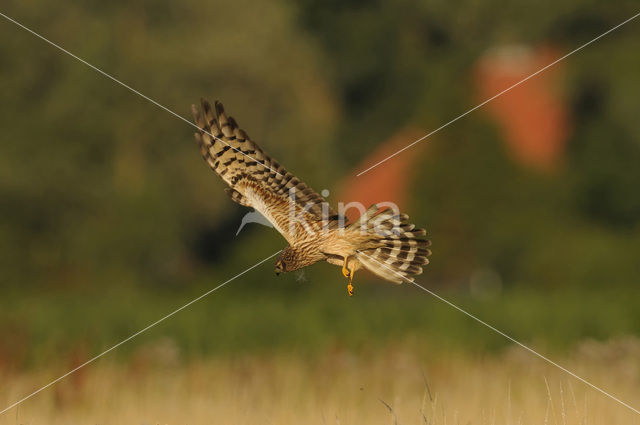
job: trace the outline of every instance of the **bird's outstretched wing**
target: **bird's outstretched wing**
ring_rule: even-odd
[[[194,135],[206,162],[229,186],[226,190],[233,200],[242,205],[253,207],[268,219],[292,246],[308,228],[303,227],[302,221],[313,228],[324,225],[334,227],[338,221],[338,216],[329,206],[325,199],[288,171],[253,142],[232,117],[227,116],[221,103],[216,101],[214,110],[208,101],[202,99],[201,104],[202,110],[192,104],[195,122],[201,130]]]

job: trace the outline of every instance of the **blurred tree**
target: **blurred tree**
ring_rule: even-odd
[[[220,98],[253,138],[318,191],[330,186],[400,128],[424,128],[426,133],[476,105],[471,76],[472,65],[491,45],[552,42],[568,51],[632,15],[634,3],[626,0],[605,10],[595,2],[585,4],[572,0],[526,4],[486,2],[339,1],[223,2],[80,1],[56,5],[37,0],[28,4],[10,0],[4,11],[182,115],[201,95]],[[4,20],[0,27],[0,98],[5,106],[0,115],[0,264],[3,284],[56,286],[105,283],[180,282],[201,276],[209,269],[232,268],[248,258],[230,242],[241,210],[226,199],[221,185],[199,159],[188,126]],[[628,53],[638,48],[637,26],[630,24],[567,59],[564,89],[573,102],[574,134],[570,141],[567,168],[547,177],[534,176],[512,165],[500,144],[500,134],[485,113],[478,110],[424,142],[431,147],[415,159],[419,165],[408,212],[430,228],[434,242],[434,258],[428,276],[435,280],[464,282],[480,267],[496,269],[505,282],[579,283],[590,269],[596,252],[619,281],[630,279],[629,247],[638,241],[638,134],[637,57]],[[281,240],[267,232],[250,236],[257,246],[281,246]],[[572,249],[554,249],[555,258],[548,257],[549,243],[571,245]],[[609,247],[601,254],[596,246]]]
[[[189,126],[10,23],[2,21],[0,55],[11,59],[0,64],[0,96],[4,106],[0,119],[3,130],[0,146],[0,218],[3,244],[0,254],[3,283],[26,285],[40,283],[54,286],[122,282],[177,282],[192,275],[193,265],[228,259],[226,247],[239,223],[239,210],[226,198],[221,184],[202,162]],[[190,120],[188,107],[202,96],[220,98],[243,126],[263,147],[312,183],[330,176],[326,171],[332,156],[327,144],[335,126],[335,107],[312,43],[298,33],[286,4],[256,4],[252,2],[207,4],[194,0],[179,3],[169,2],[79,2],[39,8],[13,1],[6,5],[5,12]],[[218,25],[222,22],[242,24]]]

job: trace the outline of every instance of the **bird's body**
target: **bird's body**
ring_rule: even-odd
[[[413,280],[412,276],[420,274],[430,252],[427,248],[429,243],[424,237],[426,233],[423,229],[414,230],[414,225],[407,222],[408,216],[380,209],[377,205],[372,205],[355,223],[347,224],[344,217],[338,215],[322,197],[290,173],[276,161],[268,155],[241,130],[233,118],[227,117],[221,104],[216,102],[214,111],[208,102],[202,101],[202,114],[196,106],[192,107],[196,124],[201,130],[195,137],[204,158],[211,167],[229,186],[226,191],[234,201],[242,205],[256,208],[290,244],[282,252],[276,264],[276,272],[290,272],[323,260],[341,266],[344,275],[351,280],[355,271],[363,266],[381,277],[396,283]]]

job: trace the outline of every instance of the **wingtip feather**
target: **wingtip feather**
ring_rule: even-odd
[[[215,99],[214,105],[215,103],[215,107],[216,113],[218,116],[224,114],[224,107],[220,101],[216,100]]]

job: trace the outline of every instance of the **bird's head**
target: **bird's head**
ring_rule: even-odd
[[[279,255],[275,264],[275,271],[276,275],[285,272],[290,272],[298,269],[299,267],[297,257],[297,253],[291,246],[287,246]]]

